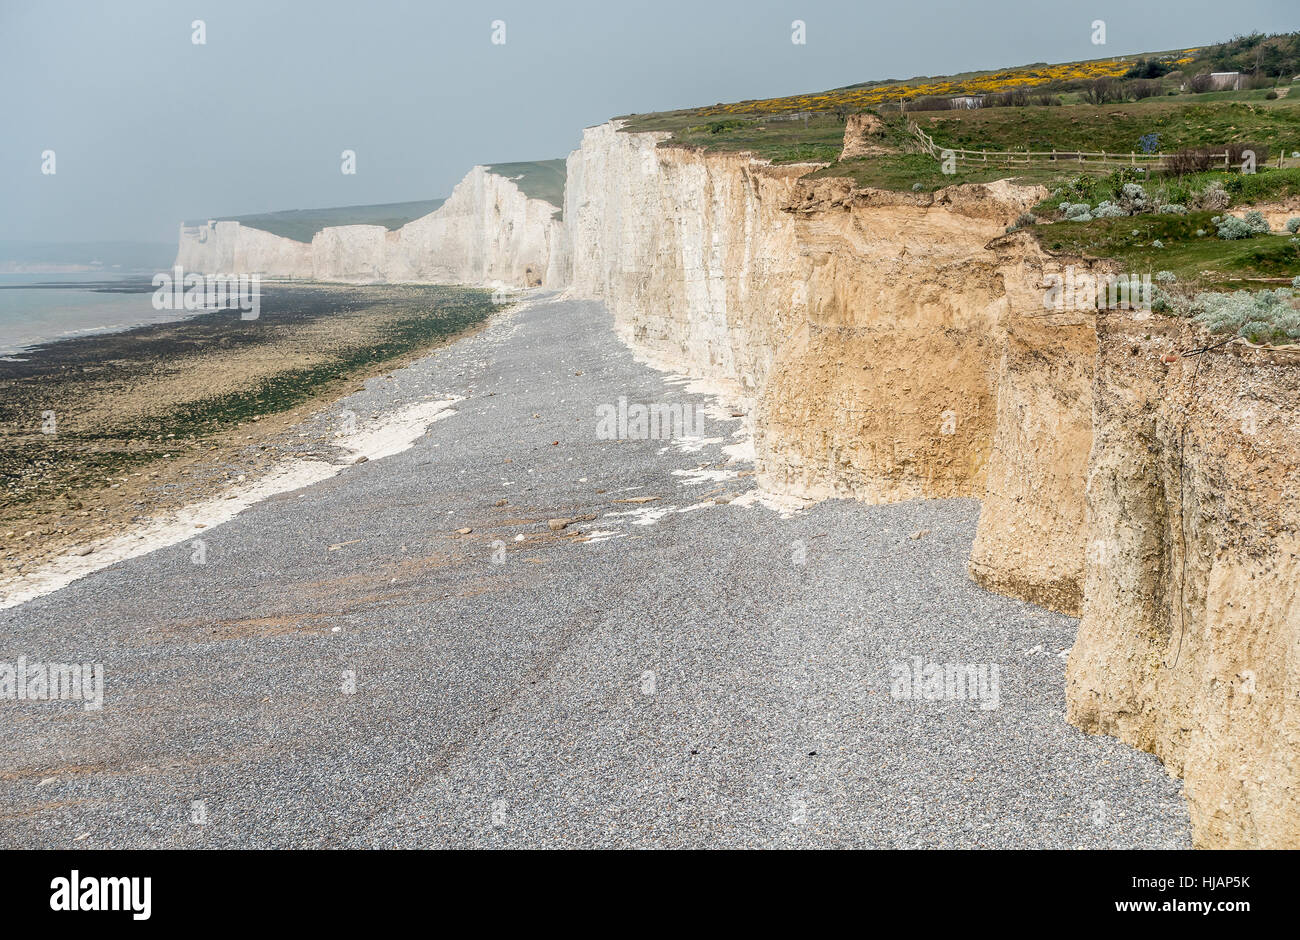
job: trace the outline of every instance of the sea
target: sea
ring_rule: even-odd
[[[202,315],[203,311],[154,310],[152,299],[154,291],[149,273],[113,274],[89,272],[57,274],[0,274],[0,358],[14,360],[38,345],[91,334],[122,331],[138,326]]]

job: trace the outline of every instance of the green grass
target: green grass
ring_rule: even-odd
[[[1010,179],[1026,184],[1041,183],[1049,188],[1061,180],[1061,174],[1056,170],[1033,167],[1025,168],[1007,168],[959,167],[953,176],[942,173],[940,164],[926,153],[896,153],[871,156],[837,163],[807,175],[807,179],[841,177],[851,179],[858,186],[898,191],[914,190],[928,192],[952,185]]]
[[[410,202],[300,210],[287,210],[268,213],[221,217],[215,221],[237,221],[242,225],[301,242],[310,243],[314,235],[326,227],[363,224],[384,226],[387,230],[394,230],[416,219],[429,214],[441,206],[444,200],[437,199]],[[186,222],[187,225],[201,225],[208,220]]]
[[[1267,103],[1267,94],[1277,89],[1265,88],[1235,91],[1227,90],[1197,94],[1183,93],[1177,96],[1180,100],[1191,103],[1199,102],[1237,101]]]
[[[835,161],[842,148],[845,123],[831,114],[819,113],[810,114],[807,121],[722,119],[703,120],[694,112],[674,112],[635,118],[623,118],[630,121],[627,131],[668,131],[672,133],[671,145],[698,148],[708,151],[749,152],[778,164]]]
[[[1138,139],[1149,133],[1159,134],[1159,149],[1166,153],[1189,147],[1217,147],[1236,140],[1269,145],[1271,156],[1300,149],[1300,97],[1273,101],[1199,100],[1207,96],[1155,98],[1121,104],[991,108],[968,111],[915,112],[909,115],[942,146],[978,150],[1084,151],[1123,154],[1142,151]]]
[[[693,111],[633,117],[627,130],[654,130],[673,134],[663,145],[693,147],[708,151],[745,151],[778,164],[819,162],[831,165],[809,174],[809,178],[846,177],[863,186],[909,191],[919,182],[923,191],[957,183],[982,182],[1007,178],[1054,187],[1063,181],[1081,175],[1106,175],[1107,169],[1064,161],[1058,166],[960,166],[957,175],[943,175],[936,160],[918,152],[906,129],[906,120],[918,120],[939,144],[970,149],[1052,149],[1052,140],[1060,142],[1056,149],[1118,152],[1122,143],[1126,154],[1143,134],[1157,132],[1165,149],[1221,144],[1230,140],[1248,140],[1275,148],[1300,149],[1300,95],[1296,101],[1258,105],[1237,102],[1173,103],[1158,99],[1122,105],[1002,108],[965,112],[925,112],[883,115],[888,134],[880,142],[899,151],[837,163],[845,124],[831,114],[811,113],[806,122],[721,118],[703,122]],[[1183,177],[1181,192],[1200,190],[1212,179],[1222,180],[1236,204],[1300,195],[1300,169],[1263,169],[1253,176],[1216,172]]]
[[[1142,274],[1168,270],[1176,275],[1180,283],[1203,289],[1231,289],[1262,285],[1265,280],[1289,279],[1300,273],[1300,246],[1287,235],[1264,235],[1233,241],[1219,239],[1210,220],[1216,212],[1192,212],[1185,216],[1141,215],[1081,223],[1060,221],[1030,228],[1045,248],[1054,251],[1113,259],[1122,265],[1126,273]],[[1160,240],[1164,247],[1153,247],[1152,241]],[[1202,236],[1196,235],[1197,229],[1208,233]]]
[[[566,161],[562,159],[494,164],[486,167],[490,172],[512,180],[528,198],[543,200],[562,209],[566,174]]]
[[[1103,176],[1082,174],[1059,180],[1059,187],[1049,184],[1058,195],[1053,195],[1036,206],[1033,211],[1040,215],[1056,211],[1063,202],[1086,202],[1094,206],[1104,200],[1117,201],[1123,183],[1136,182],[1144,187],[1153,206],[1176,204],[1190,207],[1196,204],[1195,200],[1212,182],[1220,183],[1231,200],[1231,206],[1251,205],[1262,202],[1280,201],[1300,195],[1300,168],[1274,169],[1264,168],[1253,174],[1217,171],[1179,176],[1156,174],[1148,178],[1142,172],[1124,168]]]
[[[929,127],[937,142],[974,149],[1050,149],[1049,136],[1064,142],[1060,149],[1117,150],[1119,144],[1155,129],[1170,146],[1196,146],[1233,139],[1246,130],[1252,142],[1274,142],[1293,134],[1300,150],[1300,101],[1259,105],[1200,101],[1208,96],[1187,96],[1195,99],[1189,104],[1155,99],[1123,105],[1002,108],[965,112],[924,112],[883,115],[887,134],[880,142],[899,151],[837,163],[845,125],[835,115],[811,112],[806,121],[729,118],[702,119],[693,110],[629,117],[627,130],[668,132],[672,135],[663,145],[691,147],[714,152],[749,152],[778,164],[818,162],[830,165],[809,174],[807,178],[845,177],[862,186],[907,191],[917,185],[926,192],[948,185],[1007,179],[1046,185],[1050,189],[1078,175],[1097,175],[1099,191],[1106,188],[1106,168],[1062,162],[1059,166],[960,166],[955,176],[942,174],[938,161],[920,152],[905,128],[908,119]],[[1254,176],[1217,172],[1187,176],[1169,201],[1186,202],[1178,193],[1201,190],[1212,179],[1222,180],[1236,204],[1300,194],[1300,169],[1264,169]],[[1108,191],[1095,199],[1110,198]]]
[[[1286,169],[1267,169],[1252,175],[1232,174],[1223,174],[1225,188],[1233,198],[1233,204],[1245,204],[1270,200],[1280,200],[1300,194],[1300,167]]]
[[[834,163],[841,147],[845,112],[862,108],[862,101],[875,102],[882,117],[917,121],[942,146],[975,150],[1089,151],[1123,154],[1141,151],[1140,138],[1156,133],[1160,151],[1246,142],[1268,146],[1271,157],[1300,150],[1300,93],[1269,101],[1269,88],[1192,94],[1177,90],[1188,77],[1202,71],[1241,67],[1236,59],[1249,60],[1258,46],[1275,47],[1268,75],[1285,66],[1300,33],[1274,38],[1249,37],[1193,50],[1182,70],[1159,79],[1165,90],[1175,92],[1136,101],[1099,105],[1083,103],[1082,91],[1089,83],[1078,75],[1097,72],[1086,63],[1034,64],[1011,69],[983,70],[950,75],[862,82],[823,92],[622,117],[627,132],[667,132],[665,144],[714,151],[745,151],[777,163],[815,162]],[[887,87],[888,94],[935,94],[924,88],[945,82],[975,90],[1002,88],[1050,75],[1057,76],[1029,89],[1032,95],[1050,94],[1063,100],[1062,106],[992,107],[970,111],[909,111],[903,117],[878,95],[864,97],[854,91]],[[909,142],[894,134],[902,154],[841,163],[819,172],[818,176],[844,175],[866,185],[935,188],[946,180],[911,157]],[[954,181],[977,181],[1012,176],[1045,182],[1081,173],[1078,165],[1059,169],[964,169]],[[1186,54],[1177,49],[1161,53],[1145,53],[1141,58],[1169,61]],[[1116,62],[1115,56],[1090,61],[1094,65]],[[794,114],[804,119],[777,120]],[[1082,172],[1106,172],[1085,167]]]
[[[1269,146],[1271,155],[1300,149],[1300,97],[1265,102],[1258,91],[1160,98],[1103,106],[1088,104],[882,114],[888,130],[881,143],[900,151],[838,163],[845,124],[833,114],[812,111],[805,120],[732,117],[703,118],[694,110],[627,116],[625,131],[663,131],[672,135],[663,145],[690,147],[715,152],[749,152],[778,164],[818,162],[832,165],[811,174],[811,178],[847,177],[864,186],[910,191],[918,182],[925,191],[957,183],[1011,178],[1050,186],[1080,174],[1106,174],[1105,168],[1062,162],[1060,166],[962,167],[955,176],[945,176],[934,159],[911,151],[918,149],[906,129],[906,121],[917,121],[941,146],[994,150],[1073,151],[1128,153],[1139,148],[1138,139],[1149,133],[1158,133],[1162,151],[1243,141]],[[1236,203],[1300,194],[1300,176],[1294,170],[1273,171],[1250,177],[1218,173],[1186,178],[1186,188],[1201,188],[1215,175],[1223,179]]]

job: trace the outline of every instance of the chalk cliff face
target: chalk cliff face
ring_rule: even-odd
[[[571,241],[572,292],[605,300],[625,341],[664,365],[729,384],[748,401],[761,484],[770,490],[811,498],[848,496],[873,502],[942,495],[984,499],[970,570],[979,584],[1084,617],[1069,669],[1069,719],[1090,731],[1110,733],[1158,754],[1183,777],[1200,845],[1300,845],[1300,623],[1296,584],[1300,540],[1296,366],[1279,353],[1242,352],[1240,342],[1202,361],[1198,390],[1192,391],[1187,359],[1172,384],[1161,357],[1170,348],[1191,349],[1192,339],[1151,340],[1183,326],[1045,311],[1043,275],[1084,261],[1048,256],[1027,233],[1004,234],[1004,227],[1045,195],[1041,189],[1000,184],[956,186],[931,194],[864,191],[843,180],[801,180],[808,168],[772,167],[742,156],[657,147],[659,136],[623,134],[610,124],[588,129],[568,164],[565,216]],[[1239,441],[1223,431],[1249,388],[1255,390],[1259,434]]]
[[[850,496],[875,501],[924,496],[981,495],[994,420],[993,393],[1001,323],[1009,307],[998,255],[983,247],[1042,193],[1008,187],[957,187],[932,195],[853,191],[845,180],[802,181],[809,167],[772,167],[737,154],[713,155],[657,147],[654,135],[627,135],[607,124],[586,130],[582,148],[569,159],[565,209],[573,244],[573,291],[605,300],[624,339],[669,364],[736,385],[751,399],[760,476],[766,488],[802,497]]]
[[[1091,388],[1095,342],[1093,316],[1074,313],[1044,315],[1043,278],[1071,264],[1087,272],[1088,262],[1047,256],[1027,233],[1003,234],[1007,224],[1045,195],[1042,189],[998,184],[953,187],[930,195],[862,190],[841,179],[800,180],[807,167],[772,167],[740,155],[657,148],[657,135],[629,135],[607,124],[586,130],[582,147],[569,158],[566,214],[573,243],[573,291],[605,299],[625,340],[670,366],[732,384],[750,399],[761,483],[771,491],[812,499],[839,496],[874,502],[923,497],[970,496],[986,500],[972,557],[972,574],[985,586],[1070,613],[1079,613],[1085,545],[1083,489],[1091,440]]]
[[[970,560],[972,578],[989,590],[1025,599],[1077,617],[1082,605],[1084,559],[1087,542],[1083,495],[1092,440],[1092,392],[1096,351],[1095,313],[1076,312],[1047,313],[1024,308],[1006,320],[996,375],[996,418],[979,522]],[[1042,254],[1026,235],[1019,244],[1004,247],[1008,253],[1020,248],[1035,269],[1054,273],[1053,263],[1035,257]]]
[[[1197,843],[1206,847],[1300,847],[1300,534],[1300,427],[1296,421],[1300,350],[1253,349],[1239,340],[1202,353],[1211,338],[1176,319],[1111,314],[1099,322],[1097,372],[1094,390],[1095,440],[1089,466],[1086,510],[1089,535],[1083,618],[1066,677],[1070,720],[1090,731],[1112,734],[1159,755],[1171,771],[1183,775]]]
[[[544,200],[528,198],[512,181],[476,166],[454,189],[450,198],[438,210],[389,234],[390,242],[384,280],[444,283],[501,283],[517,287],[562,286],[567,282],[566,244],[557,208]]]
[[[256,229],[243,226],[234,221],[218,221],[199,226],[181,226],[177,262],[186,272],[231,274],[252,273],[281,277],[308,278],[312,276],[312,246]]]
[[[185,270],[203,273],[256,273],[264,276],[354,282],[408,282],[460,284],[498,284],[515,287],[562,286],[568,281],[568,244],[555,205],[526,196],[513,181],[475,166],[439,209],[392,232],[379,225],[328,226],[317,233],[309,245],[229,221],[182,227],[177,261]]]
[[[988,587],[1077,615],[1081,602],[1085,536],[1083,493],[1092,432],[1091,395],[1095,341],[1094,316],[1076,313],[1043,314],[1044,275],[1073,264],[1080,272],[1105,273],[1080,259],[1050,257],[1028,233],[1004,234],[1005,226],[1046,194],[1038,186],[966,185],[923,194],[861,190],[845,179],[801,180],[808,167],[773,167],[738,154],[712,154],[658,147],[659,136],[626,134],[604,125],[586,130],[582,147],[569,158],[566,215],[573,240],[573,291],[605,300],[625,341],[672,367],[732,384],[750,400],[760,481],[768,490],[805,498],[848,497],[874,502],[924,497],[969,496],[986,500],[971,561],[973,576]]]
[[[314,235],[311,245],[312,279],[360,282],[376,282],[392,280],[387,275],[391,257],[387,230],[381,225],[349,225],[326,227]]]

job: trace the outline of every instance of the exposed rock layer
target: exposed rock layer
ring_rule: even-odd
[[[888,151],[894,149],[885,144],[885,127],[880,118],[867,112],[848,115],[842,150],[839,159],[843,161]]]
[[[928,194],[859,189],[846,179],[801,180],[806,168],[770,166],[743,156],[658,147],[656,135],[629,135],[607,124],[586,130],[582,148],[570,156],[565,210],[573,243],[573,291],[605,299],[625,340],[667,364],[739,387],[750,397],[761,482],[770,490],[805,498],[850,497],[870,501],[957,496],[988,497],[971,564],[976,579],[990,587],[1077,615],[1082,594],[1084,467],[1091,442],[1092,316],[1043,313],[1043,274],[1079,260],[1049,257],[1027,233],[1003,234],[1007,224],[1045,195],[1041,188],[996,184],[956,186]]]
[[[983,587],[1077,616],[1082,602],[1084,552],[1087,541],[1082,494],[1092,440],[1092,389],[1096,349],[1095,314],[1065,313],[1014,316],[1008,319],[996,378],[997,416],[980,519],[970,561],[971,575]]]
[[[1089,467],[1086,509],[1089,535],[1083,618],[1066,677],[1070,720],[1090,731],[1112,734],[1155,753],[1185,781],[1195,838],[1202,847],[1300,847],[1300,505],[1300,431],[1295,420],[1300,379],[1300,350],[1253,349],[1238,341],[1198,354],[1211,339],[1178,320],[1114,314],[1099,322],[1097,378],[1094,390],[1096,436]]]

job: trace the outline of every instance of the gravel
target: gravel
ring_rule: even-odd
[[[1181,787],[1152,756],[1065,724],[1064,665],[1078,622],[977,588],[964,572],[979,504],[959,499],[880,506],[833,500],[787,516],[737,497],[754,485],[723,452],[741,422],[710,416],[699,449],[597,438],[598,404],[708,402],[632,359],[600,304],[544,298],[344,400],[316,422],[386,413],[424,399],[464,398],[407,452],[350,467],[321,484],[270,499],[203,533],[207,563],[194,565],[188,543],[124,562],[0,615],[0,660],[104,663],[105,707],[89,712],[76,703],[5,703],[0,710],[0,842],[2,847],[712,846],[717,847],[1190,847]],[[997,664],[998,698],[921,700],[890,694],[897,663]],[[719,482],[682,474],[707,465]]]

